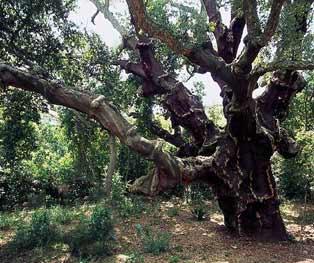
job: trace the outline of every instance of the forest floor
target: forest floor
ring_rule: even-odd
[[[215,262],[225,263],[229,262],[258,263],[284,262],[289,263],[314,263],[314,204],[307,205],[307,211],[305,215],[302,204],[294,203],[287,203],[282,206],[282,211],[288,230],[294,237],[294,241],[284,242],[262,242],[247,238],[238,238],[231,235],[226,231],[223,225],[223,218],[213,204],[208,217],[199,222],[193,217],[189,206],[176,199],[168,201],[158,201],[148,200],[144,201],[145,210],[141,213],[124,219],[118,218],[115,225],[116,241],[112,256],[106,257],[95,257],[85,260],[72,256],[67,245],[59,244],[44,248],[36,248],[29,251],[12,253],[6,248],[15,233],[14,219],[12,224],[7,227],[0,225],[0,263],[28,262],[70,262],[101,262],[114,263],[123,262],[138,263],[143,262],[154,263],[165,262],[174,263],[178,262],[195,263]],[[152,229],[152,233],[170,233],[170,246],[167,251],[156,255],[144,252],[142,243],[136,232],[136,228],[139,224],[143,227],[148,226]],[[26,218],[32,211],[27,209],[23,211],[2,215],[2,220],[12,215],[12,218],[22,217]],[[82,211],[88,211],[92,205],[81,205],[70,209]],[[62,226],[65,232],[71,222]]]

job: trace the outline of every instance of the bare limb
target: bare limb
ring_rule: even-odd
[[[217,42],[217,46],[218,45],[220,37],[223,35],[224,29],[224,25],[222,24],[222,20],[216,0],[202,0],[202,2],[208,15],[209,23],[213,23],[215,27],[214,32],[213,32]]]
[[[267,23],[265,27],[264,31],[262,35],[261,42],[262,40],[262,46],[265,46],[270,40],[274,34],[278,25],[281,11],[283,5],[286,0],[275,0],[277,1],[272,1],[272,5],[269,17],[268,18]]]
[[[109,9],[109,0],[102,1],[100,0],[90,0],[96,7],[104,16],[105,18],[109,20],[112,25],[122,36],[126,36],[128,34],[128,30],[122,26],[113,14]]]
[[[261,32],[257,15],[257,9],[256,1],[246,0],[244,3],[244,9],[247,9],[246,14],[247,23],[248,29],[248,35],[245,40],[246,47],[245,47],[237,61],[233,67],[233,71],[237,74],[247,74],[251,71],[253,62],[258,55],[261,48],[265,46],[270,40],[275,32],[278,25],[281,9],[285,0],[280,0],[272,1],[272,5],[269,17],[267,23],[263,32]]]
[[[261,33],[261,29],[260,22],[258,17],[257,8],[257,1],[255,0],[244,0],[243,3],[243,9],[245,16],[248,34],[252,36],[259,36]]]
[[[99,13],[99,12],[98,8],[97,10],[93,16],[92,15],[91,21],[95,26],[95,19]]]
[[[192,49],[184,47],[181,41],[174,36],[167,30],[158,25],[149,18],[143,0],[127,0],[128,6],[132,17],[132,21],[138,33],[142,30],[150,36],[158,39],[167,44],[175,53],[186,56],[190,56]]]
[[[121,61],[119,63],[122,68],[139,76],[144,80],[142,90],[142,95],[145,96],[162,95],[162,105],[169,111],[176,122],[183,127],[189,130],[197,143],[197,145],[201,146],[206,138],[211,138],[215,136],[218,131],[213,123],[209,121],[205,113],[202,103],[180,82],[163,70],[160,64],[156,60],[150,43],[139,43],[138,47],[140,51],[141,59],[141,63],[137,64]]]

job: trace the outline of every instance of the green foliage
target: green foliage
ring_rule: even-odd
[[[282,159],[279,155],[275,155],[272,160],[274,173],[278,180],[280,189],[282,195],[290,199],[304,199],[305,193],[308,193],[308,198],[313,198],[314,188],[314,167],[313,163],[314,161],[313,157],[314,137],[313,129],[314,119],[314,102],[313,98],[314,76],[313,74],[308,74],[306,78],[308,82],[306,87],[302,92],[297,95],[292,104],[290,110],[287,120],[284,123],[285,128],[289,131],[296,140],[300,148],[300,151],[296,158],[290,159]]]
[[[226,123],[226,120],[223,113],[223,107],[219,105],[215,105],[208,108],[207,111],[206,111],[209,118],[209,119],[213,121],[215,125],[217,125],[219,127],[225,127]]]
[[[168,262],[171,263],[176,263],[180,262],[180,257],[178,256],[172,256],[170,257]]]
[[[50,215],[47,210],[40,209],[34,212],[32,216],[30,224],[22,224],[18,226],[17,231],[12,241],[11,246],[16,249],[31,249],[35,247],[43,247],[48,245],[58,239],[59,234],[55,226],[52,224]]]
[[[192,184],[190,188],[188,193],[186,195],[187,200],[189,201],[190,209],[193,215],[198,221],[202,221],[206,216],[209,212],[209,208],[207,203],[204,201],[207,199],[212,199],[212,195],[211,191],[209,191],[208,187],[204,189],[204,185],[198,184]]]
[[[138,215],[142,213],[144,209],[144,205],[140,198],[136,198],[135,196],[131,196],[131,197],[126,195],[126,185],[122,180],[121,176],[117,173],[113,176],[112,184],[112,188],[110,200],[111,204],[116,208],[120,216],[124,217],[125,218],[129,217],[133,215]]]
[[[139,253],[138,252],[134,252],[133,254],[132,252],[126,262],[127,263],[144,263],[144,259],[143,255],[142,255]]]
[[[5,230],[16,227],[16,225],[20,224],[20,219],[18,215],[12,215],[8,213],[4,212],[3,211],[0,215],[0,230]]]
[[[76,256],[81,256],[85,257],[89,255],[110,255],[112,247],[114,238],[114,228],[112,214],[110,210],[102,205],[97,205],[93,210],[91,216],[87,218],[83,218],[77,228],[76,228],[71,232],[64,237],[64,241],[70,246],[71,253]]]
[[[274,172],[277,177],[279,181],[280,188],[284,196],[291,199],[295,198],[299,199],[303,199],[306,192],[310,193],[314,191],[314,158],[313,154],[314,136],[314,131],[300,131],[296,136],[296,140],[302,149],[296,158],[287,160],[282,159],[280,156],[276,156],[273,159]]]
[[[170,233],[166,232],[157,232],[148,227],[144,227],[144,228],[139,224],[135,225],[138,236],[140,237],[143,247],[144,251],[148,253],[152,253],[156,255],[160,254],[160,253],[168,251],[170,248],[170,237],[171,237]]]
[[[65,225],[68,224],[77,218],[77,214],[68,207],[62,207],[59,205],[57,206],[51,207],[50,210],[51,220],[57,224]]]
[[[167,210],[167,215],[170,217],[174,217],[178,215],[179,214],[179,210],[178,207],[172,207]]]

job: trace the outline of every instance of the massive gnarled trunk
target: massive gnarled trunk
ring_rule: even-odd
[[[29,91],[39,93],[51,103],[65,106],[87,114],[123,143],[155,164],[155,169],[149,174],[136,180],[130,188],[131,191],[154,195],[179,184],[187,184],[195,180],[201,181],[212,187],[224,216],[226,227],[239,235],[252,235],[263,239],[284,240],[288,238],[279,209],[279,202],[276,185],[271,169],[271,157],[276,152],[287,158],[295,156],[298,150],[297,145],[284,129],[280,128],[280,123],[286,117],[289,104],[294,95],[303,89],[305,83],[302,75],[296,69],[314,69],[313,63],[274,63],[264,67],[253,68],[252,64],[262,48],[268,43],[275,32],[284,0],[272,1],[269,17],[263,31],[257,13],[257,2],[253,0],[243,0],[242,12],[232,11],[230,27],[226,27],[223,23],[215,0],[202,0],[203,4],[207,12],[209,21],[215,24],[214,34],[217,44],[216,51],[210,40],[195,47],[186,46],[169,32],[162,29],[148,17],[143,0],[127,0],[131,16],[131,20],[137,34],[126,38],[127,30],[120,26],[108,8],[108,0],[105,5],[100,1],[92,0],[103,14],[124,37],[124,47],[132,50],[141,59],[136,64],[124,59],[115,63],[129,73],[136,75],[142,80],[141,95],[145,97],[158,97],[161,106],[168,111],[172,123],[173,133],[161,128],[152,119],[150,127],[154,134],[178,148],[176,154],[171,154],[163,150],[162,143],[158,140],[149,140],[140,135],[115,107],[102,96],[94,96],[64,87],[56,83],[17,69],[4,63],[0,64],[0,82],[4,87],[9,85]],[[211,72],[213,78],[220,86],[223,99],[224,114],[227,120],[227,125],[223,130],[218,128],[206,115],[201,101],[173,76],[164,70],[161,63],[156,59],[151,38],[158,39],[166,44],[176,53],[187,58],[195,67],[195,71],[201,73]],[[264,93],[255,100],[252,95],[253,91],[258,88],[258,78],[267,72],[275,71]],[[244,39],[245,46],[241,54],[237,57],[237,52],[245,24],[249,35]],[[191,138],[188,142],[181,134],[182,127],[188,132]],[[300,22],[304,22],[310,9],[310,4]]]

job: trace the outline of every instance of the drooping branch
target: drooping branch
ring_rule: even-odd
[[[115,30],[121,35],[122,39],[122,45],[118,48],[122,51],[124,48],[132,50],[136,52],[136,48],[137,40],[135,36],[133,35],[129,35],[129,33],[127,29],[121,24],[115,16],[109,9],[109,0],[105,0],[105,2],[104,2],[100,0],[89,0],[97,7],[97,11],[101,12],[105,18],[109,21]]]
[[[151,189],[155,193],[180,183],[185,180],[196,180],[205,175],[209,178],[216,175],[214,172],[214,167],[211,167],[213,161],[213,157],[202,157],[180,158],[173,156],[162,150],[162,146],[159,141],[149,140],[138,134],[135,127],[130,124],[115,107],[103,96],[95,96],[72,89],[66,88],[56,82],[50,81],[20,70],[0,62],[0,79],[3,86],[12,86],[26,91],[40,94],[52,104],[61,105],[78,111],[87,114],[94,119],[113,135],[119,138],[120,141],[147,159],[153,161],[156,165],[155,173],[153,177],[149,177],[158,189]],[[199,162],[199,166],[197,171],[193,168],[194,162]],[[134,185],[133,189],[141,190]],[[161,180],[158,184],[155,180]]]
[[[117,144],[115,136],[109,133],[109,144],[110,156],[109,165],[106,172],[105,179],[105,193],[108,197],[109,196],[112,190],[112,182],[115,171],[116,170],[117,160],[118,155],[117,154]]]
[[[95,20],[99,13],[99,12],[98,8],[97,10],[94,14],[91,19],[91,21],[95,26]]]

